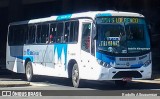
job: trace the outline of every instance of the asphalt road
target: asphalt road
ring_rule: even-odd
[[[76,94],[82,91],[85,93],[91,92],[90,93],[92,97],[86,96],[85,97],[86,93],[84,96],[78,96],[80,97],[74,96],[60,96],[62,94],[60,94],[57,96],[52,97],[52,98],[59,99],[80,99],[106,99],[106,97],[104,96],[96,96],[97,91],[98,92],[102,92],[102,93],[111,91],[114,97],[114,92],[116,95],[116,92],[126,92],[133,93],[129,91],[144,91],[148,92],[158,90],[160,90],[160,83],[153,83],[135,82],[134,81],[127,83],[129,84],[125,87],[124,88],[118,87],[111,81],[102,82],[92,81],[85,81],[85,86],[82,88],[74,88],[69,80],[64,78],[60,78],[44,76],[37,76],[36,79],[36,81],[31,83],[31,86],[12,87],[0,87],[0,91],[12,90],[16,91],[23,90],[25,91],[30,90],[34,90],[32,91],[39,90],[46,92],[44,93],[49,93],[45,90],[51,90],[54,94],[56,93],[61,93],[62,90],[64,94],[70,91]],[[24,77],[23,75],[15,74],[11,74],[13,75],[8,75],[0,76],[0,80],[11,81],[24,81]],[[15,99],[21,98],[28,99],[40,99],[40,97],[19,97]],[[15,97],[1,97],[4,99],[12,99]],[[41,97],[41,99],[46,99],[51,98],[51,97]],[[145,99],[147,98],[146,96]],[[120,98],[115,98],[118,99]],[[143,99],[145,98],[140,98]],[[57,91],[58,89],[58,92]]]
[[[103,90],[101,91],[106,90],[160,90],[160,83],[155,83],[133,82],[133,81],[128,83],[127,86],[123,87],[118,87],[113,83],[115,82],[109,81],[102,82],[94,81],[86,81],[84,82],[84,86],[81,88],[76,88],[72,87],[71,81],[65,78],[60,78],[44,76],[36,76],[35,82],[30,82],[31,86],[27,86],[23,87],[24,86],[18,87],[12,87],[12,89],[17,90],[21,89],[30,90]],[[12,76],[10,75],[5,76],[1,77],[0,76],[0,80],[13,81],[26,81],[22,78],[24,78],[24,76],[18,74],[18,75],[13,74]],[[0,89],[10,89],[10,87],[1,87]]]

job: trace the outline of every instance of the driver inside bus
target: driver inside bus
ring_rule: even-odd
[[[126,37],[125,33],[120,33],[119,37],[120,39],[120,43],[122,43],[126,41]]]
[[[112,35],[109,34],[111,34],[109,30],[105,33],[105,39],[108,40],[106,39]]]

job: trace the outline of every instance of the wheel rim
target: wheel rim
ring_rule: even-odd
[[[27,66],[26,71],[27,79],[30,79],[31,77],[31,66],[29,66],[31,65]]]
[[[73,79],[74,84],[78,83],[79,78],[79,74],[78,69],[74,69],[72,76],[72,81]]]

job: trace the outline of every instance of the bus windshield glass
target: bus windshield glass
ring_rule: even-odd
[[[98,46],[99,47],[97,47],[99,51],[103,51],[111,53],[139,53],[145,51],[149,51],[150,49],[150,42],[149,35],[145,21],[143,18],[127,17],[101,17],[96,19],[97,23],[98,41],[97,39]]]

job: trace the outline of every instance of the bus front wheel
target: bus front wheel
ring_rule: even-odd
[[[32,80],[33,82],[33,72],[32,63],[31,62],[27,62],[26,67],[26,77],[27,81],[31,82]]]
[[[79,69],[77,64],[74,64],[73,68],[72,69],[72,83],[75,88],[77,88],[82,87],[82,83],[80,78],[79,77]]]

